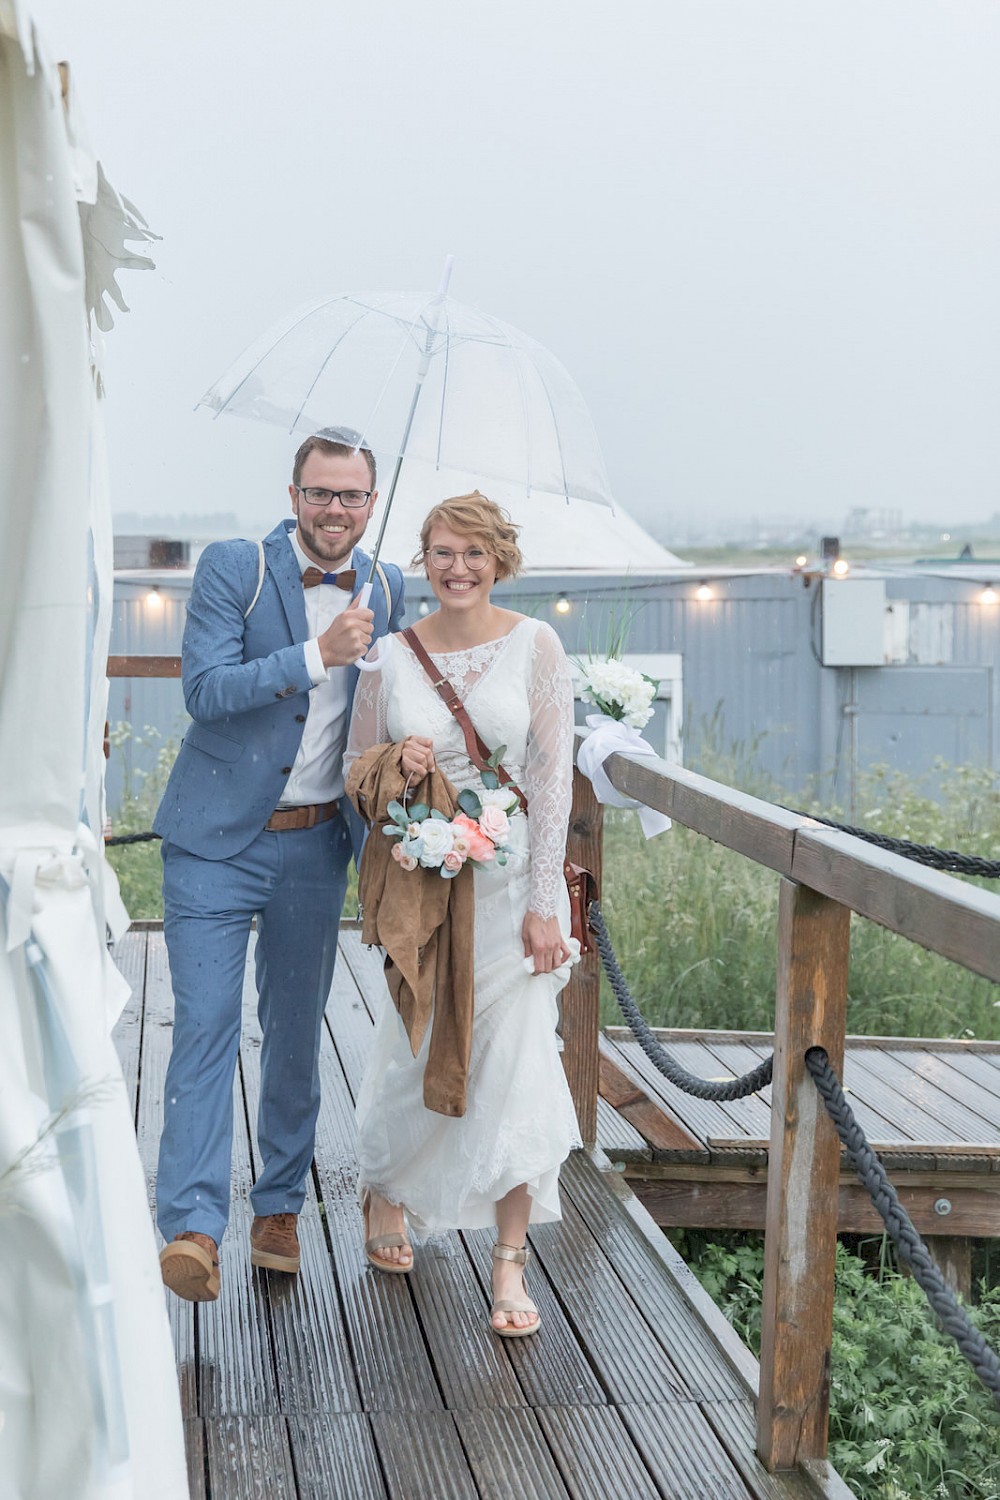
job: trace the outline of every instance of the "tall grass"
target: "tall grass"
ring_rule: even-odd
[[[680,825],[646,843],[633,813],[612,811],[606,817],[602,905],[610,933],[632,991],[652,1025],[714,1029],[773,1029],[779,877]],[[857,916],[852,920],[848,1029],[859,1034],[1000,1038],[1000,987]],[[1000,794],[989,771],[938,767],[943,796],[937,801],[901,774],[881,766],[862,778],[858,824],[896,836],[995,859],[1000,851]],[[841,811],[816,792],[795,802],[803,810],[845,820]],[[604,1023],[621,1021],[613,997],[607,989],[601,1000]],[[773,800],[788,801],[768,788],[744,784],[745,790],[770,792]],[[722,768],[731,785],[738,782],[736,765]],[[1000,892],[1000,881],[975,882]]]

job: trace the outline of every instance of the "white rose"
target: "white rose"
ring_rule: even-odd
[[[425,866],[435,867],[440,866],[444,858],[453,848],[454,836],[450,823],[440,819],[428,818],[420,825],[420,836],[423,844],[421,861]]]

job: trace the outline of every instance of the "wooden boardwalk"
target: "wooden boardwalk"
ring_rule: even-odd
[[[851,1499],[827,1466],[770,1476],[754,1456],[755,1363],[601,1151],[575,1153],[563,1173],[564,1222],[532,1230],[530,1284],[545,1324],[536,1339],[502,1342],[488,1328],[490,1234],[446,1235],[416,1245],[416,1270],[409,1278],[383,1276],[365,1264],[355,1186],[353,1103],[371,1038],[373,1004],[382,987],[380,959],[345,928],[322,1049],[323,1096],[313,1180],[300,1222],[302,1270],[295,1279],[250,1269],[248,1239],[256,1146],[248,1123],[255,1119],[259,1048],[251,989],[236,1089],[232,1215],[222,1249],[223,1291],[218,1303],[196,1306],[167,1297],[177,1356],[193,1500],[488,1500],[778,1500]],[[128,934],[115,954],[134,991],[115,1034],[135,1111],[139,1147],[151,1196],[173,1009],[162,932],[153,924]]]
[[[951,1266],[959,1284],[967,1277],[968,1239],[1000,1235],[1000,1042],[848,1037],[844,1076],[848,1099],[863,1130],[891,1174],[904,1206],[920,1232],[938,1241],[939,1258]],[[659,1225],[763,1229],[771,1123],[770,1088],[745,1099],[720,1104],[692,1098],[660,1075],[626,1028],[607,1028],[601,1039],[598,1143],[609,1156],[625,1165],[625,1174]],[[747,1072],[774,1049],[770,1033],[659,1031],[655,1033],[682,1067],[704,1078],[718,1080]],[[839,1227],[843,1231],[880,1234],[883,1224],[852,1171],[840,1175]]]

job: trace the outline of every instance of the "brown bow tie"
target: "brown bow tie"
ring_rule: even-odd
[[[356,570],[348,569],[335,573],[324,572],[316,567],[310,566],[302,574],[302,586],[307,589],[323,584],[332,584],[346,591],[354,591],[356,579]]]

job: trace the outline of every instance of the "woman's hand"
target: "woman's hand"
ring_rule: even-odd
[[[402,743],[400,762],[402,770],[407,776],[421,778],[435,769],[432,739],[413,735],[406,738]]]
[[[534,959],[534,974],[550,973],[559,967],[571,957],[571,951],[562,935],[557,917],[543,918],[533,911],[527,910],[522,925],[522,939],[525,957]]]

